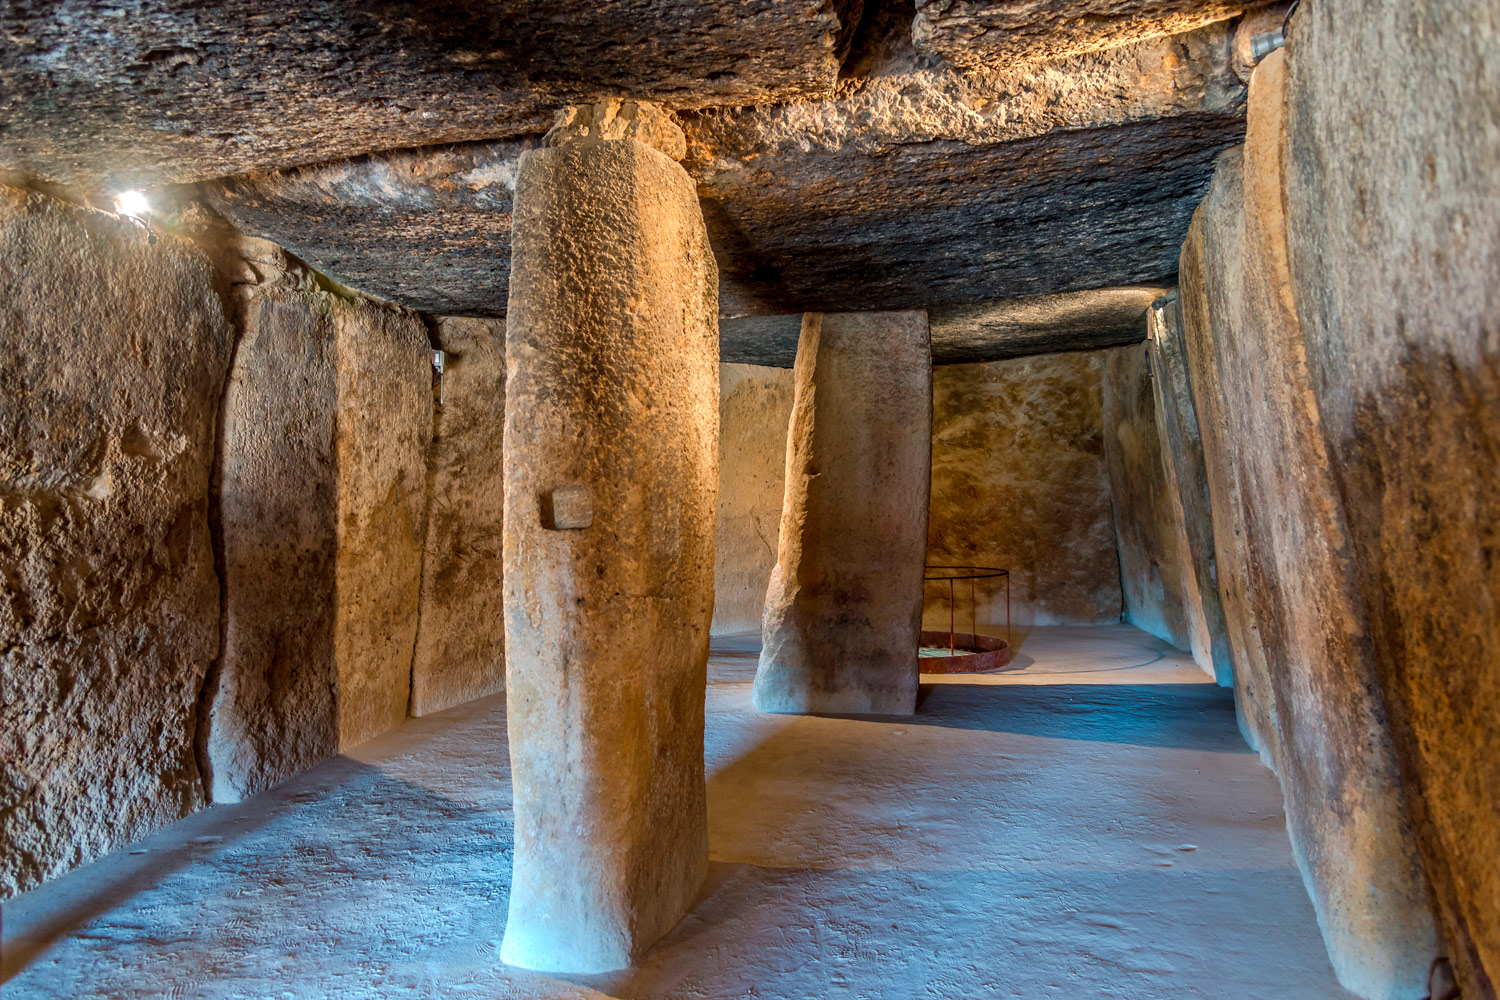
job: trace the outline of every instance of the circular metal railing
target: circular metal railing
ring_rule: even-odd
[[[929,583],[947,583],[950,618],[950,627],[946,634],[939,631],[922,631],[923,647],[938,648],[945,638],[949,655],[924,657],[921,664],[926,672],[958,673],[991,670],[1010,665],[1012,651],[1010,601],[1010,574],[1007,569],[975,566],[925,566],[924,571],[924,586]],[[976,581],[1004,578],[1006,594],[1006,636],[1004,640],[978,634]],[[971,615],[971,633],[956,632],[955,583],[969,582],[969,599]]]

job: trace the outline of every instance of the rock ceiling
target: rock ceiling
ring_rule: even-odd
[[[1020,306],[1010,301],[1125,286],[1170,285],[1191,213],[1204,194],[1217,153],[1242,141],[1244,88],[1235,71],[1235,20],[1245,4],[1198,0],[880,0],[754,0],[474,0],[431,4],[158,0],[112,3],[62,0],[7,4],[0,16],[0,171],[83,190],[185,183],[242,230],[277,241],[344,283],[434,314],[503,315],[508,281],[511,189],[518,157],[537,142],[559,106],[608,95],[654,100],[678,111],[720,271],[725,359],[783,358],[786,322],[734,322],[734,317],[925,306],[933,309],[935,346],[951,316],[949,361],[1009,356],[1028,344],[1091,346],[1119,326],[1072,323],[1073,335],[1048,336],[973,315],[1045,315],[1058,298]],[[1135,301],[1128,290],[1103,302]]]

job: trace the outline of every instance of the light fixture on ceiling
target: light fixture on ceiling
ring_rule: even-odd
[[[157,238],[150,225],[151,208],[149,200],[143,191],[137,190],[126,190],[117,193],[114,204],[116,213],[137,223],[147,232],[150,244],[156,244]]]

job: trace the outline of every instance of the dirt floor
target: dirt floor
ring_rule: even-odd
[[[1188,657],[1129,625],[1018,630],[1017,673],[930,678],[915,718],[767,717],[750,708],[758,635],[716,638],[708,694],[707,763],[713,869],[699,906],[635,969],[605,976],[563,977],[513,970],[498,962],[510,871],[511,825],[503,695],[422,718],[250,801],[203,811],[156,836],[4,904],[4,1000],[55,998],[549,998],[889,998],[1332,1000],[1351,996],[1337,987],[1288,844],[1278,785],[1236,734],[1231,694],[1211,684]]]

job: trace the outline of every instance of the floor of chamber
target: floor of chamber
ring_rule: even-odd
[[[636,969],[596,977],[541,975],[499,963],[511,861],[511,818],[503,696],[418,720],[245,803],[217,806],[5,904],[1,991],[7,1000],[66,998],[442,998],[448,1000],[515,998],[788,998],[926,998],[1324,1000],[1351,996],[1337,986],[1287,840],[1278,784],[1237,735],[1232,699],[1180,653],[1131,626],[1018,629],[1016,673],[925,677],[919,713],[909,718],[766,716],[749,703],[759,636],[717,637],[709,671],[707,747],[711,874],[697,907]]]

